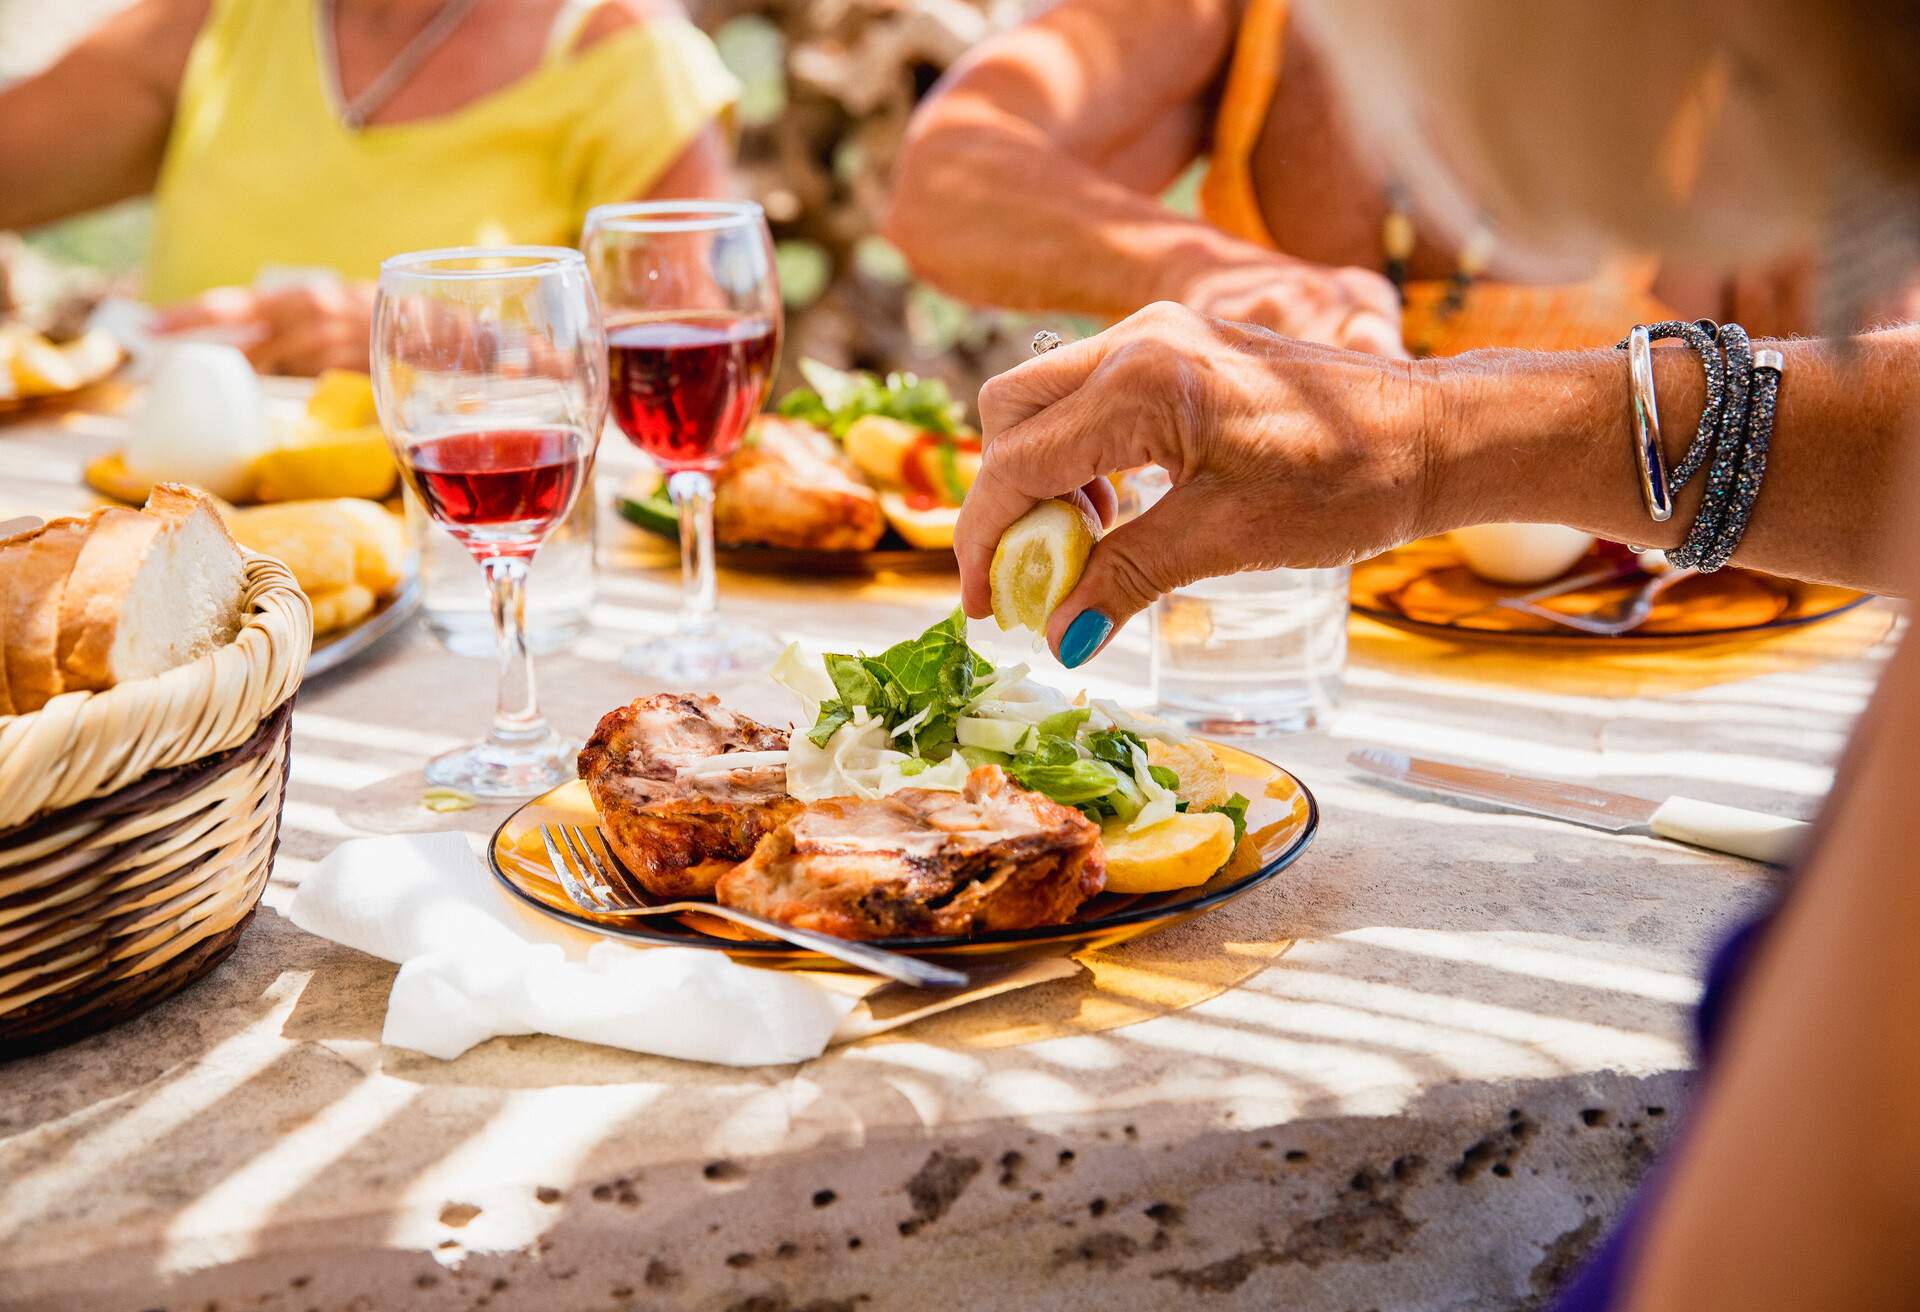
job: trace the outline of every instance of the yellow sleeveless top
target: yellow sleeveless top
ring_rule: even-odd
[[[566,41],[526,76],[450,114],[351,131],[341,122],[320,70],[313,0],[215,0],[190,55],[158,182],[147,294],[156,303],[168,303],[221,285],[250,283],[264,266],[324,267],[352,277],[373,277],[385,256],[406,251],[465,244],[574,244],[590,206],[640,197],[704,127],[734,104],[739,89],[706,36],[687,22],[668,21],[627,28],[574,52]]]
[[[1624,261],[1592,281],[1554,287],[1477,281],[1461,306],[1448,314],[1439,313],[1448,288],[1444,281],[1410,282],[1405,289],[1403,340],[1424,354],[1449,355],[1480,348],[1584,349],[1615,345],[1635,324],[1676,317],[1648,291],[1656,267],[1647,261]],[[1279,86],[1290,0],[1247,0],[1216,122],[1208,167],[1200,191],[1200,212],[1214,226],[1243,239],[1275,250],[1252,180],[1251,162]]]

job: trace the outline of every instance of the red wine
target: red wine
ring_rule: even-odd
[[[587,447],[577,431],[566,429],[517,429],[451,434],[414,443],[406,452],[413,484],[432,517],[447,526],[464,544],[492,555],[531,553],[569,511],[586,464]]]
[[[712,315],[631,321],[609,327],[611,409],[618,425],[636,445],[669,470],[714,470],[736,449],[747,427],[766,399],[778,343],[776,327],[767,319]]]

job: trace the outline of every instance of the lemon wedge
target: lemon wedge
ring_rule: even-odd
[[[302,441],[263,453],[252,462],[255,499],[268,502],[331,498],[382,499],[393,491],[398,472],[386,440],[378,426],[339,431],[316,428],[303,426]]]
[[[1098,522],[1088,510],[1070,501],[1056,499],[1038,503],[1005,531],[996,547],[989,574],[992,613],[1001,630],[1024,626],[1037,635],[1044,633],[1049,616],[1078,583],[1100,533]]]
[[[307,402],[307,413],[311,418],[327,428],[342,430],[356,429],[378,425],[378,417],[370,376],[364,372],[329,368],[320,374]]]
[[[28,334],[15,341],[12,365],[13,384],[22,397],[56,395],[77,389],[83,382],[81,374],[60,348],[37,334]]]
[[[117,341],[111,334],[99,329],[93,329],[60,347],[64,358],[82,386],[99,381],[111,373],[121,362],[123,353]]]

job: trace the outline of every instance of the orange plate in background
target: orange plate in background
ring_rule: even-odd
[[[1869,599],[1869,594],[1830,585],[1803,583],[1733,567],[1678,583],[1658,597],[1646,622],[1628,633],[1612,637],[1589,634],[1495,604],[1502,598],[1523,595],[1547,584],[1520,587],[1491,584],[1471,573],[1445,538],[1425,539],[1354,566],[1350,594],[1353,611],[1377,621],[1417,633],[1446,638],[1509,640],[1558,644],[1676,643],[1778,632],[1835,616]],[[1643,575],[1634,574],[1539,603],[1570,615],[1612,610],[1646,581]],[[1602,569],[1610,559],[1597,547],[1567,572],[1574,574]]]
[[[1281,873],[1306,850],[1318,826],[1317,804],[1305,785],[1283,768],[1224,744],[1207,744],[1228,773],[1228,788],[1250,798],[1246,836],[1228,863],[1207,882],[1191,888],[1150,895],[1101,894],[1085,903],[1068,924],[981,933],[973,936],[879,939],[878,946],[922,956],[953,957],[1058,954],[1107,947],[1182,921],[1237,898]],[[836,969],[839,963],[788,944],[752,938],[736,926],[699,914],[632,920],[589,914],[576,909],[556,880],[538,828],[549,823],[597,824],[597,816],[584,785],[577,782],[559,787],[519,808],[496,830],[488,850],[489,865],[505,888],[540,912],[593,931],[638,942],[718,950],[759,964]],[[594,830],[595,850],[607,855]]]

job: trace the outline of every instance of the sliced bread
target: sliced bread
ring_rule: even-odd
[[[11,595],[11,581],[19,563],[24,559],[29,541],[39,532],[37,528],[0,539],[0,716],[14,714],[5,656],[7,637],[10,627]]]
[[[55,519],[30,538],[10,569],[4,656],[9,694],[15,714],[36,711],[65,689],[58,657],[61,603],[67,579],[86,539],[89,521],[77,518]]]
[[[59,667],[67,687],[94,690],[159,673],[195,659],[232,640],[241,625],[245,578],[243,553],[230,536],[212,498],[180,485],[162,484],[155,487],[144,512],[101,511],[59,603]]]

